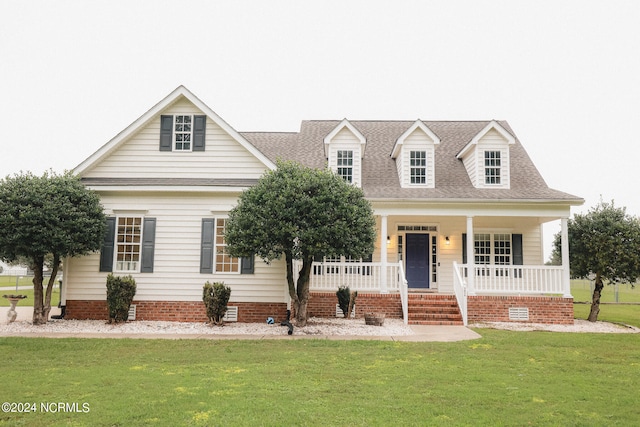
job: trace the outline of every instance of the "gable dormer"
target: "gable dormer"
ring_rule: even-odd
[[[363,134],[359,131],[346,119],[345,119],[324,138],[324,145],[325,153],[328,163],[328,167],[338,175],[343,177],[347,181],[361,188],[361,167],[366,145],[366,139]]]
[[[494,120],[493,120],[478,133],[460,152],[457,156],[463,163],[475,188],[489,188],[510,189],[510,146],[515,144],[515,138],[507,130]]]
[[[429,188],[435,188],[435,146],[439,144],[440,140],[437,135],[428,128],[420,119],[413,123],[397,140],[392,151],[391,156],[395,160],[401,187],[406,188],[416,187]]]

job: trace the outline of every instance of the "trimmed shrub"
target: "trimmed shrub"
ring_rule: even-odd
[[[336,293],[338,300],[338,304],[345,318],[350,318],[355,302],[357,295],[357,291],[351,292],[348,286],[341,286]]]
[[[205,305],[207,316],[209,320],[212,324],[219,325],[223,325],[223,318],[227,311],[227,305],[230,298],[231,291],[230,287],[226,286],[221,282],[216,282],[212,284],[207,281],[203,288],[203,301]]]
[[[109,274],[107,277],[107,302],[109,313],[109,323],[115,323],[127,321],[130,307],[136,292],[136,284],[135,280],[131,275],[122,277]]]

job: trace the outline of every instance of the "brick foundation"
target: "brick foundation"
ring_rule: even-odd
[[[551,297],[498,296],[468,296],[468,322],[504,322],[515,321],[509,319],[509,308],[518,308],[525,307],[529,309],[529,320],[519,322],[534,323],[559,324],[574,324],[573,298]]]
[[[135,301],[131,304],[136,305],[136,320],[176,321],[183,322],[204,322],[208,320],[203,302],[191,301]],[[277,321],[285,320],[287,307],[285,303],[251,303],[230,301],[228,306],[238,306],[238,321],[246,323],[263,322],[269,317],[273,317]],[[108,311],[106,301],[82,300],[67,300],[65,319],[77,319],[84,320],[89,319],[108,320]]]
[[[402,308],[399,294],[360,293],[356,296],[356,318],[364,318],[364,313],[383,313],[388,318],[402,319]],[[330,318],[336,316],[336,306],[338,300],[335,292],[312,292],[307,310],[309,317],[315,317]]]
[[[468,323],[487,321],[514,321],[509,319],[509,308],[518,308],[525,307],[529,309],[529,323],[566,324],[574,324],[573,302],[572,298],[549,297],[496,296],[468,296]],[[136,308],[136,320],[151,320],[193,322],[207,322],[204,303],[196,301],[134,301]],[[387,318],[402,319],[402,308],[399,294],[359,293],[356,300],[356,318],[363,318],[365,313],[384,313]],[[283,303],[263,303],[229,302],[228,306],[238,306],[238,322],[264,322],[267,317],[273,317],[277,323],[286,318],[287,305]],[[65,319],[91,319],[108,320],[107,301],[92,300],[67,300]],[[308,308],[309,317],[334,318],[336,313],[337,296],[332,292],[316,292],[311,294]]]

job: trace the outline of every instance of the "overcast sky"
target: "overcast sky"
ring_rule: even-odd
[[[296,131],[304,119],[507,120],[550,186],[586,199],[586,204],[572,212],[584,212],[603,198],[640,215],[638,164],[640,141],[637,128],[640,123],[640,1],[374,1],[115,1],[0,1],[0,112],[2,120],[0,177],[19,172],[72,169],[182,83],[238,131]]]

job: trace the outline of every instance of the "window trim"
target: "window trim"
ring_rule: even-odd
[[[138,215],[116,215],[115,225],[114,246],[114,250],[112,271],[115,273],[140,273],[142,265],[142,256],[144,233],[144,216]],[[122,269],[118,268],[119,260],[118,261],[119,247],[121,244],[118,239],[120,235],[119,228],[120,230],[120,219],[140,219],[139,230],[139,241],[134,245],[138,246],[138,257],[137,264],[135,269]],[[123,242],[125,247],[128,242]],[[126,227],[127,224],[123,225]]]
[[[224,271],[224,269],[221,271],[218,270],[218,252],[220,247],[226,248],[227,244],[225,239],[224,241],[224,234],[222,235],[223,243],[218,243],[218,221],[222,220],[224,223],[223,227],[226,231],[226,222],[229,218],[225,216],[218,216],[214,217],[213,252],[213,274],[241,274],[242,265],[241,264],[241,258],[237,257],[232,257],[225,253],[223,248],[220,254],[224,257],[228,257],[231,261],[230,266],[233,267],[234,263],[236,267],[236,271]],[[226,265],[223,261],[222,266]],[[235,259],[235,263],[233,261]]]
[[[428,181],[427,176],[427,150],[409,150],[409,184],[412,186],[423,186],[427,185]],[[419,171],[420,170],[424,173],[418,174],[414,172]],[[421,178],[422,182],[414,182],[420,178]],[[416,157],[417,154],[421,154],[421,157]],[[422,164],[414,164],[418,162]]]
[[[503,164],[502,151],[494,149],[485,149],[483,152],[483,185],[493,187],[497,187],[504,186],[503,179],[504,176],[503,171]],[[486,164],[488,163],[494,162],[494,164]],[[490,157],[492,153],[494,157]]]
[[[173,114],[172,137],[172,152],[182,152],[187,153],[193,151],[194,139],[194,114]],[[177,121],[179,117],[189,117],[190,121],[190,130],[188,133],[184,131],[177,132],[176,128],[178,125]],[[177,146],[178,143],[177,138],[178,134],[189,134],[189,149],[178,149]],[[183,141],[179,143],[186,143]]]
[[[354,150],[350,150],[346,149],[345,150],[338,149],[336,152],[336,174],[341,177],[347,182],[351,184],[354,182]],[[342,164],[343,162],[347,162],[347,164]],[[343,173],[346,171],[348,173]]]

